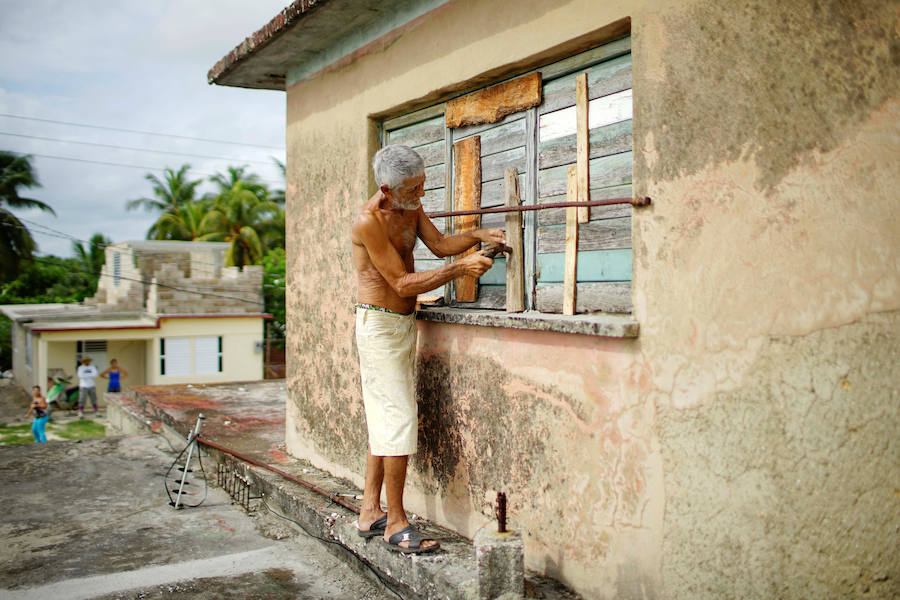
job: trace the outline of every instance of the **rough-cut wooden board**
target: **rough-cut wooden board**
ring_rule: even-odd
[[[588,94],[587,73],[582,73],[576,76],[576,118],[577,190],[577,197],[579,202],[586,202],[590,200],[589,191],[589,136],[588,113]],[[578,223],[587,223],[590,219],[590,207],[578,207],[577,216]]]
[[[565,245],[565,267],[563,291],[563,315],[573,315],[575,310],[575,303],[577,276],[578,238],[578,208],[568,206],[566,216]],[[578,193],[578,173],[576,167],[569,167],[567,174],[567,193],[568,201],[573,202]]]
[[[500,179],[487,182],[482,182],[482,207],[486,208],[489,207],[502,206],[505,200],[504,179]],[[520,171],[519,180],[519,189],[522,190],[526,184],[528,175]]]
[[[578,247],[580,251],[589,251],[631,248],[631,217],[626,217],[592,222],[579,225],[578,236]],[[561,225],[540,228],[538,232],[538,253],[567,252],[568,234],[568,221],[565,226]]]
[[[513,249],[507,260],[506,295],[506,312],[523,312],[525,307],[524,272],[524,249],[522,223],[522,213],[506,213],[505,220],[505,227],[507,244]],[[518,173],[516,168],[509,168],[505,174],[505,206],[511,207],[521,205],[518,183]]]
[[[520,171],[525,171],[526,152],[526,148],[522,146],[490,155],[482,156],[482,183],[494,180],[498,180],[503,181],[506,169],[513,167]]]
[[[424,185],[425,191],[445,187],[446,171],[446,165],[442,163],[440,164],[425,168],[426,179]]]
[[[484,123],[492,123],[498,121],[507,115],[541,104],[541,74],[537,72],[459,97],[447,102],[445,116],[446,126],[451,128]]]
[[[633,141],[632,134],[632,120],[627,120],[591,130],[589,140],[589,158],[593,159],[632,150]],[[575,163],[577,159],[577,152],[576,135],[572,134],[540,143],[538,148],[540,169],[544,169],[566,164]]]
[[[426,191],[421,201],[422,206],[426,213],[437,212],[444,212],[446,204],[445,193],[445,188],[437,188]]]
[[[525,118],[521,117],[506,123],[500,123],[489,125],[479,126],[481,139],[482,157],[516,147],[524,147],[526,143],[525,134]],[[472,135],[459,135],[460,130],[454,130],[454,140],[458,141]]]
[[[481,158],[480,137],[476,136],[458,142],[453,145],[454,175],[454,210],[469,210],[481,208]],[[464,276],[454,280],[455,290],[455,297],[457,302],[474,302],[477,298],[478,279],[474,277]],[[477,229],[480,223],[479,215],[467,215],[454,218],[454,233],[460,233]],[[460,256],[461,258],[477,250],[477,246],[471,248]]]
[[[631,284],[627,282],[594,282],[592,283],[577,283],[576,300],[575,313],[599,311],[614,313],[631,313]],[[541,284],[536,287],[536,309],[541,312],[562,313],[563,293],[563,286],[559,284]]]
[[[445,141],[442,139],[434,142],[413,148],[423,159],[425,167],[428,167],[444,163],[445,145]]]

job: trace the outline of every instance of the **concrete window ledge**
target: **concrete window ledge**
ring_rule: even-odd
[[[419,320],[444,323],[498,327],[570,333],[619,338],[637,338],[639,333],[639,324],[630,315],[601,313],[597,314],[567,316],[529,311],[521,313],[507,313],[499,311],[466,309],[439,307],[432,307],[418,310],[415,317]]]

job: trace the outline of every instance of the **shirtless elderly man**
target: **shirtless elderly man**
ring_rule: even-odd
[[[379,190],[360,209],[352,227],[353,259],[358,282],[356,320],[356,331],[369,442],[365,488],[359,523],[360,535],[367,538],[381,535],[390,549],[405,553],[429,552],[439,548],[437,541],[425,539],[408,521],[403,505],[403,493],[409,456],[417,451],[417,410],[414,375],[417,330],[414,315],[416,297],[463,275],[479,277],[491,267],[493,260],[477,252],[437,269],[415,273],[413,250],[418,236],[437,257],[458,255],[479,242],[505,242],[505,235],[502,229],[482,229],[450,236],[443,236],[426,215],[419,201],[424,194],[424,160],[407,146],[391,145],[383,148],[374,156],[373,167]],[[386,488],[387,515],[381,510],[380,501],[382,483]]]

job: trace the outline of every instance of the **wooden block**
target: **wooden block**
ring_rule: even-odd
[[[588,92],[587,73],[581,73],[575,77],[576,87],[576,104],[577,188],[577,197],[579,202],[588,202],[590,197],[589,180],[589,130],[588,107]],[[578,207],[578,223],[587,223],[590,219],[590,207]]]
[[[446,103],[445,122],[447,127],[454,128],[463,126],[497,122],[505,116],[541,104],[542,84],[541,73],[534,73],[456,98]]]
[[[454,210],[469,210],[481,208],[481,155],[480,136],[474,136],[453,144],[454,170]],[[465,276],[454,280],[456,294],[455,298],[457,302],[473,302],[477,299],[478,287],[478,282],[477,278]],[[454,233],[460,233],[477,229],[480,225],[480,215],[467,215],[454,218]],[[478,250],[478,246],[474,246],[460,256],[460,258]]]
[[[574,315],[575,311],[577,272],[578,228],[578,207],[568,207],[566,217],[565,262],[563,289],[563,315]],[[577,167],[569,167],[567,182],[567,198],[572,202],[577,195]]]
[[[521,312],[525,310],[524,293],[524,249],[521,211],[506,213],[505,226],[507,244],[513,249],[507,259],[506,284],[506,312]],[[505,207],[519,206],[521,202],[518,187],[518,173],[516,168],[508,168],[505,173]]]

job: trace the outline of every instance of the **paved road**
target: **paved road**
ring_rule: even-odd
[[[176,511],[168,506],[161,477],[173,459],[167,444],[160,436],[134,436],[0,448],[0,568],[0,599],[178,599],[313,599],[380,600],[397,597],[324,550],[319,542],[306,537],[270,515],[248,517],[221,489],[210,487],[208,498],[201,507]]]

